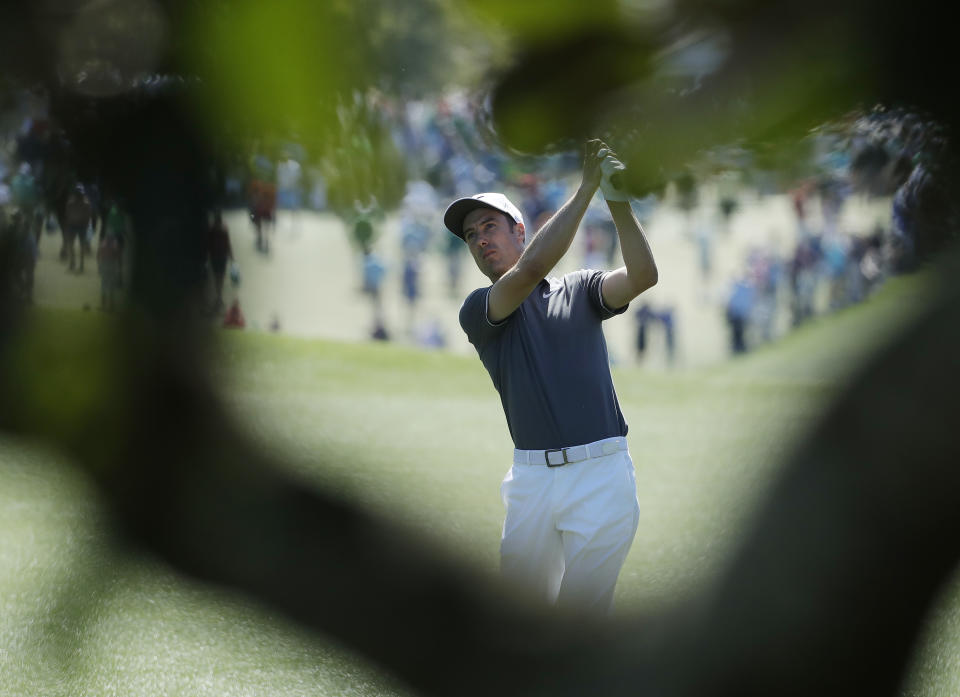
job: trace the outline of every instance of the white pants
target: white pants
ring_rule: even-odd
[[[633,463],[627,450],[623,450],[555,467],[542,464],[514,464],[502,482],[501,493],[506,510],[501,547],[501,571],[506,581],[552,603],[604,613],[611,610],[615,583],[637,530],[639,514]],[[606,440],[626,443],[623,438]]]

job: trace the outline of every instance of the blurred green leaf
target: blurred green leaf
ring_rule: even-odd
[[[8,347],[1,365],[5,374],[2,381],[9,393],[4,403],[9,407],[14,404],[16,409],[4,415],[4,421],[18,430],[93,456],[89,462],[109,462],[114,460],[107,456],[107,450],[120,444],[126,423],[121,412],[124,371],[124,364],[120,353],[122,346],[117,339],[118,328],[112,321],[90,321],[89,314],[51,312],[34,316],[33,320]]]
[[[215,123],[222,120],[249,124],[252,130],[274,131],[288,128],[307,127],[322,132],[333,124],[330,102],[363,82],[364,74],[357,63],[358,53],[350,49],[360,37],[352,36],[336,4],[289,0],[267,3],[239,0],[231,3],[215,3],[199,6],[192,25],[191,62],[207,81],[205,113]]]

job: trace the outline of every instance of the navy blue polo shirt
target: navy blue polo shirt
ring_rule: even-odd
[[[498,323],[490,322],[487,315],[487,300],[490,287],[475,290],[466,299],[460,311],[460,323],[470,342],[474,345],[500,396],[511,436],[516,448],[530,450],[561,448],[627,434],[627,428],[614,389],[601,322],[625,311],[627,306],[613,310],[604,306],[600,290],[605,271],[582,270],[567,274],[559,279],[544,279],[509,317]]]

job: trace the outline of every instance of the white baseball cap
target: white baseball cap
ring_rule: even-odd
[[[446,227],[456,236],[463,238],[463,221],[467,214],[478,208],[490,208],[504,213],[516,223],[523,224],[523,219],[520,211],[507,197],[500,193],[489,192],[458,199],[452,202],[445,211],[443,219]]]

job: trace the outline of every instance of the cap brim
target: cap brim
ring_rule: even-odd
[[[457,200],[450,204],[444,213],[443,220],[446,227],[456,236],[463,238],[463,222],[466,216],[472,211],[478,208],[486,208],[494,210],[500,210],[493,206],[471,197],[465,197]]]

